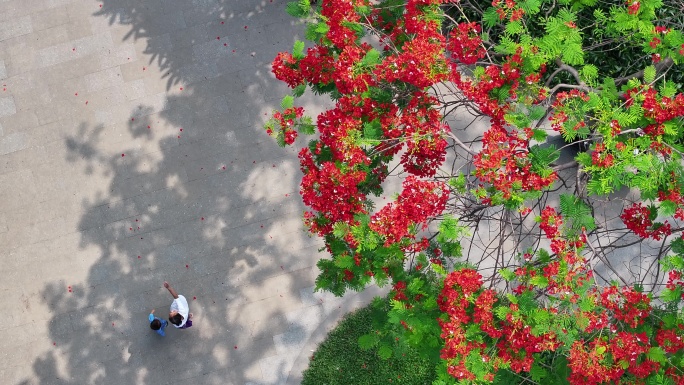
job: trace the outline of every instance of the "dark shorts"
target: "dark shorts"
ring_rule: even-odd
[[[186,329],[192,327],[192,320],[189,319],[183,326],[178,329]]]

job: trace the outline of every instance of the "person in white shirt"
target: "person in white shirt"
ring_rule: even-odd
[[[189,313],[189,306],[186,298],[182,295],[179,295],[165,280],[164,286],[169,292],[173,296],[174,300],[170,307],[169,318],[169,322],[179,329],[185,329],[192,326],[192,313]]]

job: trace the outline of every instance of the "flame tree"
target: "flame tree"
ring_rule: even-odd
[[[324,239],[328,257],[320,259],[317,288],[339,295],[374,284],[391,286],[391,308],[378,314],[378,330],[359,339],[360,345],[386,358],[411,345],[435,363],[439,384],[470,383],[604,384],[610,383],[684,384],[684,254],[683,137],[684,95],[678,91],[684,81],[679,64],[684,58],[682,3],[675,0],[614,1],[580,0],[461,0],[323,0],[316,6],[304,0],[288,4],[288,13],[305,19],[308,44],[297,41],[292,51],[279,53],[273,63],[273,74],[292,89],[265,127],[280,145],[300,145],[301,197],[308,208],[303,221],[310,232]],[[334,106],[313,118],[294,102],[308,90],[332,99]],[[389,186],[400,185],[389,200],[378,199]],[[308,144],[296,139],[301,134],[311,135]]]

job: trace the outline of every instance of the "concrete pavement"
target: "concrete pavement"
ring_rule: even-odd
[[[295,151],[278,148],[260,127],[288,90],[270,74],[270,62],[277,52],[290,49],[296,37],[303,40],[303,27],[285,13],[285,0],[0,0],[0,307],[3,316],[0,325],[0,384],[171,384],[182,380],[197,384],[296,384],[310,351],[341,314],[369,299],[355,295],[343,300],[312,292],[321,242],[303,232],[298,186],[299,174]],[[188,298],[196,326],[187,330],[169,329],[164,339],[150,330],[145,317],[152,308],[164,315],[172,299],[161,285],[165,279]],[[315,98],[305,98],[305,107],[314,112],[322,108]]]

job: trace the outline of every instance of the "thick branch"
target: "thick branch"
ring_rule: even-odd
[[[578,166],[578,162],[574,160],[563,164],[558,165],[553,167],[553,170],[557,172],[560,171]]]
[[[582,81],[578,71],[574,68],[564,63],[560,59],[556,59],[556,64],[558,65],[558,69],[552,73],[547,81],[546,80],[545,86],[548,87],[557,74],[562,71],[566,71],[570,73],[575,79],[579,85],[583,87],[587,87],[586,83]]]
[[[627,76],[620,78],[615,79],[615,84],[618,86],[625,83],[631,79],[635,78],[639,79],[643,78],[644,71],[643,69],[639,71]],[[673,65],[673,60],[669,57],[654,65],[657,73],[661,71],[670,67]]]

